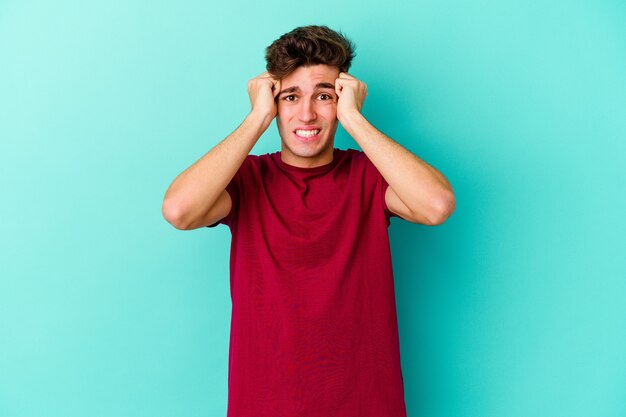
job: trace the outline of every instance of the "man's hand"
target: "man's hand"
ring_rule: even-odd
[[[344,72],[340,72],[339,77],[335,81],[335,90],[338,96],[337,111],[337,118],[341,121],[343,116],[355,111],[360,113],[364,101],[367,95],[367,85],[349,74]]]
[[[248,92],[252,108],[252,112],[268,118],[270,121],[277,115],[277,105],[275,99],[279,93],[281,84],[280,80],[275,78],[266,71],[258,76],[248,81]]]

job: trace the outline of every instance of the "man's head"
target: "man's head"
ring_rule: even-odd
[[[355,55],[353,44],[345,36],[324,26],[303,26],[295,29],[276,40],[266,49],[267,70],[273,77],[281,79],[281,91],[277,98],[277,124],[282,143],[282,160],[289,164],[304,167],[318,166],[332,161],[335,134],[337,126],[336,109],[338,96],[335,91],[335,80],[341,72],[347,72]]]

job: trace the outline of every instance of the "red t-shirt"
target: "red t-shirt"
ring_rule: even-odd
[[[388,234],[391,214],[385,203],[384,196],[388,184],[362,151],[334,149],[333,162],[314,168],[300,168],[283,163],[279,152],[257,156],[249,154],[226,189],[232,200],[232,210],[221,222],[229,226],[232,233],[230,285],[232,304],[228,389],[228,417],[406,417],[400,357],[393,275]]]

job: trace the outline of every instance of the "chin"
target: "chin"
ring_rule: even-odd
[[[324,149],[319,149],[303,148],[296,146],[295,147],[291,146],[287,146],[288,151],[295,156],[305,158],[314,158],[320,156],[324,153]]]
[[[289,153],[298,158],[308,158],[313,159],[321,157],[327,153],[331,153],[333,148],[333,144],[331,143],[326,144],[321,147],[315,146],[310,146],[304,145],[300,143],[290,143],[284,140],[283,142],[284,151]]]

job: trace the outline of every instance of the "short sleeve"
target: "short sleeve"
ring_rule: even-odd
[[[366,162],[366,169],[371,172],[376,179],[375,185],[376,187],[376,195],[377,195],[384,212],[386,218],[387,226],[389,226],[391,217],[401,217],[389,210],[389,209],[386,203],[385,195],[389,184],[375,166],[363,152]]]
[[[387,205],[385,197],[387,189],[389,185],[382,175],[380,175],[381,181],[380,192],[382,203],[386,218],[387,224],[389,227],[391,217],[400,217],[395,213],[390,210]]]
[[[205,227],[212,228],[220,224],[224,224],[232,228],[232,225],[237,215],[238,211],[242,172],[249,164],[250,155],[249,157],[248,155],[225,189],[228,193],[232,202],[230,211],[223,219]]]

